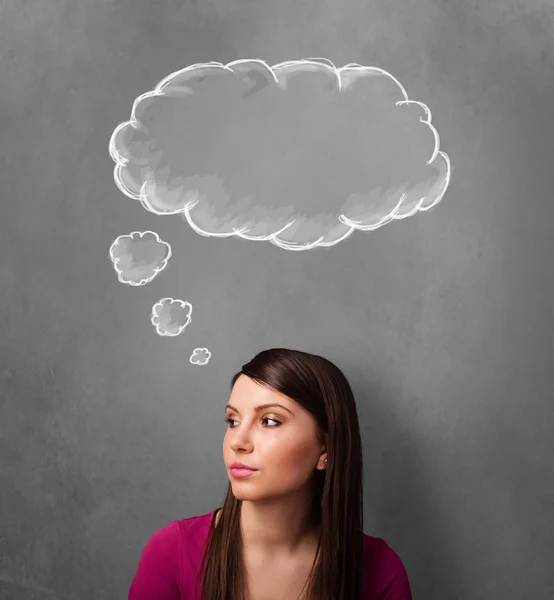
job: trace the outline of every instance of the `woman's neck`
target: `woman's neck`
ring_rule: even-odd
[[[311,550],[317,545],[320,528],[318,524],[314,524],[310,507],[308,502],[300,503],[298,499],[293,498],[288,501],[260,502],[243,501],[241,505],[241,534],[244,549],[268,556],[279,554],[284,556],[291,555],[307,549]]]

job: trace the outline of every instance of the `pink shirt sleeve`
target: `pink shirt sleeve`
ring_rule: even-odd
[[[128,600],[181,600],[180,590],[182,583],[181,540],[181,535],[178,521],[174,521],[153,534],[147,542],[141,554],[137,569],[128,593]]]
[[[368,573],[371,581],[366,589],[368,590],[368,594],[364,600],[413,600],[408,576],[405,568],[398,554],[383,540],[379,538],[379,545],[368,566]]]
[[[378,600],[413,600],[407,574],[402,564],[400,564],[397,571],[390,579],[388,584],[383,593]]]

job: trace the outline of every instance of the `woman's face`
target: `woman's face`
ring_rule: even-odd
[[[321,469],[320,460],[326,458],[325,447],[318,438],[316,422],[310,413],[293,400],[269,388],[259,385],[245,375],[241,375],[234,385],[226,411],[228,426],[223,442],[223,455],[234,496],[240,500],[251,501],[281,497],[298,491],[308,482],[316,469]],[[233,462],[240,462],[257,470],[243,477],[231,468]]]

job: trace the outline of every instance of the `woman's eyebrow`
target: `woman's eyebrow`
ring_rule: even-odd
[[[290,413],[292,415],[293,415],[292,410],[291,412],[288,408],[281,404],[275,403],[269,403],[267,404],[260,405],[256,407],[255,406],[255,411],[263,410],[272,407],[278,407],[283,409]],[[239,413],[238,409],[237,409],[229,404],[225,406],[225,410],[229,409]]]

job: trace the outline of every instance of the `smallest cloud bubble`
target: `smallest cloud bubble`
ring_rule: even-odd
[[[174,337],[182,333],[186,327],[190,324],[191,320],[192,305],[188,302],[179,299],[167,298],[162,298],[153,305],[151,313],[151,322],[155,329],[158,335]]]
[[[188,361],[192,364],[202,366],[207,365],[211,357],[211,352],[206,348],[197,348],[193,350],[193,351]]]
[[[157,233],[149,231],[135,231],[126,235],[121,235],[116,238],[110,247],[109,254],[120,282],[132,286],[141,286],[150,282],[167,266],[172,253],[170,244],[162,240]]]

